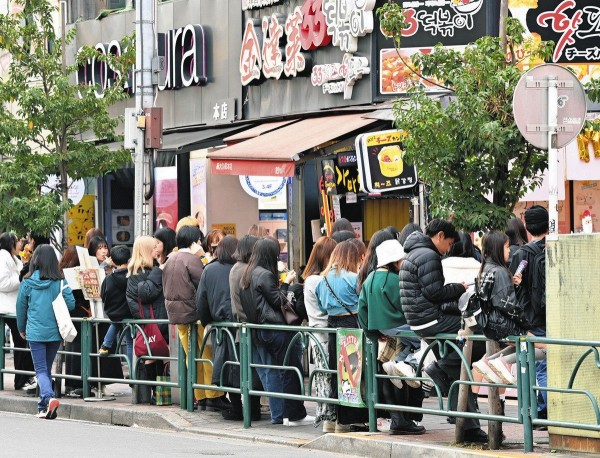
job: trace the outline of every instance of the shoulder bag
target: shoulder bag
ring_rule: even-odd
[[[64,341],[71,342],[77,337],[77,331],[73,323],[66,303],[63,296],[63,291],[65,287],[65,281],[61,279],[61,287],[58,295],[52,302],[53,310],[60,334]]]
[[[292,303],[288,299],[284,293],[280,291],[281,299],[282,299],[281,312],[283,316],[285,322],[289,325],[298,325],[302,323],[302,318],[298,314],[295,309]]]
[[[134,345],[134,350],[136,357],[149,356],[158,356],[165,357],[170,356],[170,353],[168,345],[161,333],[159,326],[155,323],[149,323],[141,326],[147,339],[148,345],[146,345],[142,332],[138,331],[135,338]],[[142,306],[141,301],[138,296],[138,305],[140,317],[144,319],[143,307]],[[150,319],[155,320],[152,305],[150,305]]]

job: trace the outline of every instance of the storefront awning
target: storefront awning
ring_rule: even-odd
[[[247,124],[242,125],[230,126],[223,128],[212,128],[200,130],[185,132],[168,133],[163,135],[163,144],[160,150],[182,152],[211,146],[215,146],[215,142],[221,145],[223,136],[228,134],[235,133],[248,128]]]
[[[216,174],[241,175],[256,175],[256,168],[267,169],[272,173],[263,173],[263,175],[278,176],[292,176],[294,171],[293,162],[299,160],[303,152],[367,126],[378,120],[363,118],[364,113],[306,119],[280,128],[276,130],[231,146],[210,152],[208,156],[211,160],[211,173]],[[264,163],[261,167],[260,162],[269,162],[269,167]]]
[[[223,140],[228,143],[233,142],[238,142],[249,139],[257,137],[271,131],[298,121],[298,119],[293,119],[284,121],[263,123],[255,126],[251,128],[235,134],[225,138]]]

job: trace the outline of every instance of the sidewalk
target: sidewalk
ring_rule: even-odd
[[[383,432],[369,433],[323,434],[320,429],[312,426],[290,427],[271,425],[268,416],[263,415],[263,420],[253,423],[251,428],[245,430],[241,422],[225,421],[219,412],[189,412],[180,409],[178,405],[168,406],[153,406],[145,404],[131,404],[131,390],[127,384],[112,384],[106,389],[117,398],[113,401],[86,402],[82,399],[62,398],[58,418],[134,427],[141,427],[198,434],[300,447],[315,450],[334,451],[354,456],[387,457],[404,456],[408,457],[441,456],[454,458],[480,456],[494,457],[539,456],[549,454],[559,457],[576,455],[552,453],[548,445],[548,433],[534,431],[535,452],[530,454],[523,453],[522,425],[504,423],[503,430],[506,437],[502,450],[490,451],[481,446],[451,446],[454,438],[454,426],[447,423],[444,416],[426,415],[422,423],[428,432],[420,436],[391,436]],[[5,373],[4,382],[5,390],[0,392],[0,411],[34,414],[38,398],[29,396],[24,392],[13,391],[13,376]],[[514,417],[516,410],[516,401],[508,400],[507,405],[507,414]],[[479,403],[483,412],[487,410],[486,398],[480,398]],[[314,414],[315,403],[306,403],[309,414]],[[436,403],[436,398],[426,399],[425,403],[432,406]],[[7,357],[7,366],[12,365],[12,360]],[[486,423],[482,422],[483,428],[486,431]]]

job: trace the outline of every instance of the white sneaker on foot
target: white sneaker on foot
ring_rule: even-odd
[[[21,389],[21,390],[25,391],[32,390],[36,389],[38,385],[37,383],[37,379],[34,375],[33,377],[29,378],[25,384]]]
[[[506,363],[503,357],[499,355],[499,357],[488,361],[488,365],[494,372],[502,381],[504,383],[513,385],[517,383],[516,379],[511,372],[511,368],[508,363]]]
[[[45,410],[39,410],[36,416],[41,419],[46,419],[47,417],[48,412],[47,409],[43,409]]]
[[[394,362],[394,370],[397,375],[405,377],[415,377],[416,373],[412,366],[402,361]],[[410,380],[406,379],[408,380],[404,380],[404,383],[413,388],[421,388],[421,382],[417,380]]]
[[[314,416],[307,415],[303,418],[298,420],[292,421],[288,420],[286,424],[285,418],[284,421],[284,425],[292,427],[297,426],[313,425],[315,420]]]
[[[396,373],[395,366],[396,363],[393,361],[389,361],[385,363],[384,363],[382,367],[386,374],[392,376],[396,376],[401,375]],[[397,378],[392,378],[390,379],[389,379],[391,383],[399,389],[402,389],[403,385],[402,380],[401,380]]]
[[[488,360],[484,356],[484,358],[472,364],[472,369],[480,373],[484,380],[490,383],[498,384],[502,384],[503,382],[490,367],[488,364]]]

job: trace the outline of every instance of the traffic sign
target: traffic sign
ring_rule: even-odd
[[[516,124],[522,134],[529,143],[541,149],[560,148],[571,142],[580,132],[584,124],[587,108],[584,88],[574,74],[564,67],[554,64],[546,64],[534,68],[523,74],[516,87],[513,100],[513,110]],[[555,102],[557,110],[557,121],[555,127],[548,121],[549,101],[549,91],[551,86],[556,87],[557,93]],[[553,145],[549,144],[549,132],[557,132],[553,137]]]

